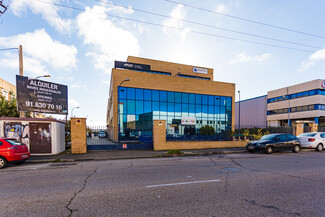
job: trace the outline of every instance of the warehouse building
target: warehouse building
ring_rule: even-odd
[[[153,134],[156,122],[158,126],[163,126],[166,128],[161,131],[163,140],[171,141],[198,140],[200,133],[200,129],[205,126],[209,126],[213,127],[215,133],[212,140],[225,140],[227,131],[233,129],[235,122],[234,117],[235,113],[234,109],[235,84],[213,81],[213,69],[209,68],[186,65],[136,57],[129,56],[126,62],[115,61],[115,66],[112,70],[110,88],[110,96],[108,100],[107,118],[108,132],[110,138],[115,141],[136,140],[140,140],[144,138],[150,138],[159,137],[160,133]]]
[[[236,102],[236,126],[238,129],[239,120],[242,128],[246,126],[261,127],[261,122],[266,122],[268,127],[281,127],[290,126],[294,123],[315,123],[321,125],[325,125],[325,80],[319,79],[270,91],[268,91],[266,96],[246,100],[238,102]],[[241,108],[240,115],[239,114],[239,104]],[[260,121],[264,118],[264,121]]]

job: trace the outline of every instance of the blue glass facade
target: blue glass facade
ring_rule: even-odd
[[[320,89],[316,89],[314,90],[306,91],[293,94],[291,94],[283,96],[267,99],[267,103],[272,103],[282,101],[294,99],[299,98],[310,96],[319,95],[325,95],[325,90]]]
[[[118,113],[119,139],[136,139],[142,136],[152,136],[152,128],[153,120],[166,120],[166,127],[167,137],[179,137],[185,135],[195,135],[199,134],[200,128],[207,125],[211,126],[215,129],[216,135],[223,135],[227,130],[231,129],[232,121],[232,97],[219,96],[167,91],[124,87],[118,87]],[[195,125],[190,126],[181,124],[182,117],[189,117],[195,120]]]

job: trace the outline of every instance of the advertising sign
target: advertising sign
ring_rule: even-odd
[[[56,114],[68,114],[67,86],[59,84],[43,81],[35,79],[30,79],[27,77],[16,75],[17,100],[18,111],[35,112],[47,113]]]
[[[184,125],[195,125],[196,123],[196,117],[182,117],[181,120],[181,124]]]
[[[193,67],[193,72],[197,73],[208,74],[208,69],[199,68],[195,67]]]
[[[125,69],[136,70],[149,71],[151,70],[151,66],[149,65],[134,63],[127,62],[115,61],[115,68],[121,68]]]

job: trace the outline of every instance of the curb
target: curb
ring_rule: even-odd
[[[91,161],[95,161],[114,160],[118,160],[133,159],[152,158],[158,158],[173,157],[177,157],[196,156],[205,156],[217,154],[227,154],[242,153],[246,153],[246,151],[241,150],[235,151],[227,151],[207,152],[199,153],[191,152],[187,152],[181,155],[174,156],[165,154],[161,155],[146,156],[132,157],[123,157],[103,158],[95,158],[75,159],[63,159],[58,158],[54,159],[53,158],[49,159],[35,160],[26,160],[25,163],[40,163],[59,162],[74,162]]]

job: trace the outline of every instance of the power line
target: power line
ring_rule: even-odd
[[[161,17],[174,19],[175,20],[183,21],[184,22],[193,24],[207,27],[217,29],[235,33],[251,36],[266,39],[281,42],[290,44],[303,46],[313,48],[321,49],[321,47],[299,43],[294,42],[290,41],[263,36],[255,34],[248,33],[230,29],[219,27],[202,23],[188,20],[178,18],[174,18],[170,16],[165,15],[152,12],[139,9],[132,7],[133,10],[149,14]],[[127,7],[116,4],[113,3],[100,0],[93,0],[95,1],[103,3],[120,7],[124,8],[128,8]]]
[[[198,31],[195,31],[191,30],[191,32],[196,33],[202,35],[211,36],[225,39],[238,41],[245,42],[262,45],[286,49],[299,51],[304,52],[313,53],[316,51],[307,50],[296,48],[283,46],[254,41],[241,39],[230,37],[214,34],[207,33]],[[165,27],[182,31],[186,30],[187,29],[170,26],[166,26],[161,24],[153,23],[145,21],[138,20],[130,18],[122,17],[105,13],[106,15],[110,17],[117,18],[134,22],[146,24],[155,26],[164,27]],[[81,11],[87,11],[84,9],[78,8],[70,6],[44,1],[40,0],[33,0],[40,2],[58,6],[60,7]],[[102,14],[104,13],[93,12],[92,13],[98,14]]]
[[[186,4],[179,2],[171,0],[165,0],[165,1],[176,4],[181,4],[187,7],[188,7],[203,11],[217,14],[228,17],[252,23],[266,26],[283,30],[301,34],[319,38],[325,39],[325,36],[318,35],[300,31],[283,27],[271,24],[261,22],[244,18],[226,14],[203,8],[197,7],[192,5]]]

